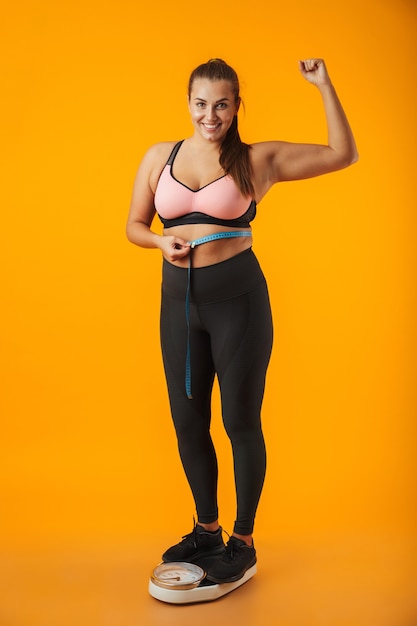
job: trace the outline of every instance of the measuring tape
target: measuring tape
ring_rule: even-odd
[[[192,399],[191,386],[191,367],[190,344],[190,327],[189,304],[190,298],[191,276],[192,262],[190,253],[189,258],[187,288],[185,306],[187,326],[187,346],[186,357],[185,380],[185,388],[188,399]],[[220,239],[242,237],[248,237],[252,236],[252,231],[226,231],[205,236],[189,242],[192,250],[199,245]]]

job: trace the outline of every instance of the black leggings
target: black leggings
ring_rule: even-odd
[[[237,516],[233,531],[239,534],[251,534],[265,476],[266,455],[260,415],[264,391],[265,377],[272,346],[272,320],[266,282],[253,251],[249,249],[229,259],[213,265],[192,269],[189,313],[190,335],[192,400],[187,397],[185,389],[185,375],[187,340],[187,323],[185,309],[188,271],[164,261],[161,312],[161,343],[173,421],[176,431],[181,460],[194,498],[199,522],[207,524],[218,519],[217,491],[218,468],[216,455],[210,433],[211,409],[211,394],[215,373],[218,377],[221,394],[223,423],[232,445],[237,499]]]

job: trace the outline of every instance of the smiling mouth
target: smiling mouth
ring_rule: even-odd
[[[219,126],[220,128],[220,124],[209,124],[203,123],[204,127],[208,130],[216,130]]]

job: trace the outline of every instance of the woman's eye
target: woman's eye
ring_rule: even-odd
[[[219,103],[216,108],[221,109],[227,108],[226,107],[226,103]]]
[[[197,102],[196,104],[197,108],[202,108],[204,105],[204,103],[202,102]]]

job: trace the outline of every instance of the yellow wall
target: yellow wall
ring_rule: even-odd
[[[0,437],[0,538],[7,542],[121,537],[152,531],[165,532],[170,523],[181,533],[190,528],[193,506],[178,459],[168,409],[158,341],[160,254],[133,247],[125,238],[124,227],[135,170],[146,148],[156,141],[180,139],[190,133],[185,94],[188,75],[194,66],[212,56],[224,57],[240,74],[246,108],[240,123],[244,140],[325,141],[326,134],[319,96],[298,74],[297,59],[323,55],[355,131],[361,158],[355,167],[323,178],[277,186],[259,206],[254,246],[269,283],[275,321],[275,344],[263,414],[269,461],[267,480],[258,516],[258,532],[271,535],[336,532],[349,528],[402,532],[414,526],[415,453],[415,334],[414,249],[416,100],[415,63],[416,4],[411,0],[353,0],[343,6],[333,0],[286,2],[195,3],[185,0],[144,4],[130,0],[24,1],[8,5],[0,27],[2,132],[0,259],[1,270]],[[220,498],[223,525],[230,531],[235,514],[230,451],[216,410],[213,426],[221,463]]]

